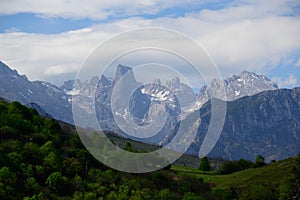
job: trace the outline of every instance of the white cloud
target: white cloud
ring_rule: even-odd
[[[293,15],[293,5],[300,1],[281,1],[277,0],[270,2],[254,0],[235,1],[223,9],[215,10],[204,10],[192,13],[182,17],[176,18],[163,17],[154,19],[146,19],[134,17],[92,26],[84,29],[49,35],[21,33],[22,32],[0,34],[0,59],[6,61],[11,60],[12,67],[17,69],[22,73],[26,73],[30,79],[44,79],[47,75],[62,74],[67,73],[76,72],[89,53],[105,40],[123,31],[127,31],[135,28],[151,26],[170,28],[184,33],[202,44],[218,65],[222,72],[230,74],[246,70],[262,73],[269,70],[265,66],[275,66],[290,53],[300,49],[300,25],[300,18]],[[117,13],[122,6],[125,13],[150,12],[154,13],[171,6],[173,2],[156,0],[128,1],[119,0],[107,1],[91,1],[90,4],[85,1],[52,1],[48,4],[44,2],[30,0],[26,1],[4,0],[1,4],[1,9],[0,13],[33,12],[48,16],[104,18],[113,13]],[[185,1],[174,1],[174,5],[181,5]],[[21,63],[14,61],[24,59]],[[142,11],[137,11],[142,7]],[[190,2],[195,4],[194,0]],[[280,81],[284,83],[285,79]]]
[[[235,67],[239,67],[236,65],[244,65],[248,70],[253,69],[259,69],[269,63],[276,65],[280,58],[289,52],[300,48],[300,40],[297,36],[300,32],[300,27],[294,26],[294,24],[300,23],[299,19],[276,17],[269,18],[258,20],[247,20],[239,21],[223,27],[208,34],[199,39],[203,41],[204,46],[206,46],[208,50],[220,65],[225,65]]]
[[[56,65],[48,67],[46,69],[44,72],[45,75],[59,75],[67,73],[73,72],[79,69],[78,68],[78,67],[76,63],[72,64],[68,64],[70,63],[63,65]]]
[[[13,32],[17,32],[21,31],[21,30],[15,27],[10,27],[10,28],[5,30],[4,32],[9,33]]]
[[[284,79],[280,77],[274,77],[273,76],[272,81],[278,84],[280,88],[292,87],[296,86],[298,80],[297,79],[295,76],[296,75],[290,75],[285,79]]]
[[[36,0],[24,0],[20,1],[16,0],[1,0],[1,7],[0,14],[13,14],[22,12],[26,12],[37,13],[41,17],[57,17],[79,19],[87,18],[94,19],[105,19],[109,17],[117,17],[132,16],[142,14],[155,14],[159,12],[164,9],[176,6],[191,6],[201,4],[207,0],[202,0],[198,1],[190,0],[186,1],[174,0],[170,1],[166,0],[129,0],[131,1],[123,0],[88,0],[84,1],[80,0],[46,0],[42,1]]]
[[[239,18],[252,18],[265,16],[266,14],[273,15],[284,15],[293,13],[293,8],[300,4],[298,0],[273,0],[271,4],[269,1],[253,0],[235,0],[231,2],[223,2],[219,0],[171,0],[129,0],[88,0],[84,1],[80,0],[45,0],[41,1],[37,0],[1,0],[1,7],[0,14],[12,14],[24,12],[35,13],[41,17],[57,17],[79,19],[87,18],[94,19],[105,19],[109,17],[115,17],[134,16],[142,14],[156,14],[168,8],[193,8],[200,5],[208,5],[223,4],[227,9],[218,10],[217,12],[208,10],[202,13],[206,19],[216,21],[226,21]]]
[[[41,79],[44,80],[46,76],[57,72],[53,71],[59,67],[59,74],[64,73],[75,72],[79,68],[81,64],[88,55],[100,42],[109,37],[110,32],[105,33],[96,31],[97,32],[90,31],[87,29],[76,31],[72,31],[55,35],[30,34],[26,33],[10,33],[0,34],[0,44],[2,47],[0,50],[0,59],[3,60],[12,67],[18,70],[22,74],[27,74],[31,80]]]

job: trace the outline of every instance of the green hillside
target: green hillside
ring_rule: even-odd
[[[28,200],[51,199],[84,199],[88,200],[99,199],[174,199],[273,199],[288,199],[296,194],[299,183],[299,157],[288,159],[260,168],[244,170],[230,175],[219,175],[215,172],[202,172],[196,168],[184,167],[177,164],[197,167],[198,159],[194,157],[184,156],[173,167],[154,172],[143,174],[131,174],[119,172],[104,166],[90,155],[83,146],[73,126],[52,119],[40,117],[35,110],[27,108],[16,102],[8,103],[1,101],[0,106],[0,199],[24,199]],[[133,151],[151,151],[157,147],[128,140],[109,134],[110,139],[116,144],[124,148],[129,142]]]
[[[276,162],[270,164],[262,167],[248,169],[226,175],[219,175],[214,172],[206,172],[200,171],[196,169],[178,166],[172,166],[172,170],[180,174],[188,174],[193,175],[204,180],[204,182],[211,183],[214,187],[213,191],[218,189],[228,191],[233,190],[240,199],[279,199],[279,197],[283,197],[280,199],[289,199],[295,195],[297,188],[299,188],[300,174],[300,156],[296,156],[298,157],[291,158]],[[285,196],[284,190],[286,190],[286,198],[282,198]]]

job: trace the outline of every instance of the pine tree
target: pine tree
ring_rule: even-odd
[[[210,164],[207,157],[206,156],[202,158],[201,157],[199,169],[203,171],[210,171]]]

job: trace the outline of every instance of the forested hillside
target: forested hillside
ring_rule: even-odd
[[[179,176],[174,172],[167,170],[144,174],[130,174],[115,171],[104,166],[92,157],[85,149],[82,145],[77,135],[73,133],[69,126],[60,126],[58,122],[52,119],[40,117],[35,110],[27,108],[16,102],[9,104],[0,101],[0,199],[37,199],[101,199],[102,196],[105,199],[180,199],[184,197],[199,195],[204,197],[211,198],[210,185],[196,177],[187,175]]]
[[[191,170],[185,167],[174,166],[155,172],[143,174],[132,174],[115,171],[103,165],[92,157],[83,146],[73,127],[49,118],[40,117],[35,110],[26,108],[17,102],[9,103],[0,100],[0,199],[24,199],[28,200],[51,199],[84,199],[88,200],[99,199],[181,199],[189,200],[194,199],[255,199],[258,194],[265,192],[261,199],[287,199],[296,195],[299,184],[299,157],[254,169],[249,169],[229,175],[218,175],[216,171],[205,172],[195,168]],[[127,141],[125,149],[129,151],[140,151],[135,149]],[[270,177],[279,177],[274,180]],[[266,174],[270,171],[274,174]]]

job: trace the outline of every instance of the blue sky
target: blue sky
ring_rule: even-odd
[[[215,0],[211,1],[205,0],[168,1],[164,0],[134,0],[130,1],[118,0],[63,1],[59,0],[46,1],[26,0],[22,1],[12,0],[2,0],[0,4],[1,8],[0,15],[0,59],[22,74],[26,74],[31,80],[46,80],[60,85],[64,80],[73,78],[83,62],[93,50],[102,42],[121,32],[143,27],[159,27],[173,29],[190,37],[203,46],[215,62],[224,76],[229,76],[246,70],[266,75],[283,87],[291,88],[300,85],[300,5],[299,0],[275,0],[271,3],[267,1],[251,0]]]
[[[17,31],[20,32],[32,33],[45,34],[58,34],[62,32],[66,32],[67,31],[80,29],[91,26],[95,23],[98,23],[92,20],[88,19],[81,19],[77,20],[61,18],[40,18],[37,14],[31,13],[16,13],[18,14],[4,15],[0,16],[0,29],[1,33]]]
[[[224,8],[229,3],[233,0],[225,0],[223,1],[207,2],[188,4],[182,6],[176,5],[167,7],[154,13],[150,13],[122,14],[122,10],[115,10],[113,14],[107,16],[101,19],[93,18],[87,16],[83,16],[82,18],[67,17],[57,16],[47,16],[37,12],[37,13],[26,11],[28,12],[20,12],[5,14],[0,15],[0,32],[3,33],[12,31],[16,31],[29,33],[52,34],[56,34],[67,31],[80,29],[91,26],[95,24],[101,24],[114,22],[114,21],[128,18],[137,17],[148,19],[152,19],[164,17],[168,17],[175,18],[182,17],[190,13],[198,12],[204,9],[208,9],[215,10]]]

